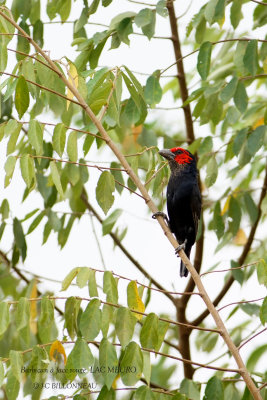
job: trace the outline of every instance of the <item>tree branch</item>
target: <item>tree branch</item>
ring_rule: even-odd
[[[172,35],[172,40],[175,57],[177,61],[176,65],[177,69],[177,77],[183,103],[188,99],[188,91],[184,69],[178,27],[178,20],[176,17],[173,1],[167,1],[166,5],[168,10],[170,24]],[[187,359],[191,359],[190,344],[189,338],[191,331],[181,326],[178,331],[179,335],[179,346],[181,349],[181,355]],[[186,129],[187,143],[191,144],[195,139],[192,116],[191,113],[190,104],[183,107]],[[186,307],[190,297],[188,296],[183,296],[176,301],[176,310],[177,320],[186,324]],[[200,271],[202,260],[204,239],[203,230],[202,231],[202,235],[196,246],[196,254],[194,266],[197,271]],[[194,372],[193,365],[184,363],[184,374],[187,379],[192,379]],[[185,291],[193,292],[195,285],[195,283],[191,275]]]
[[[106,141],[107,144],[116,156],[145,199],[147,205],[153,213],[156,213],[158,210],[155,204],[150,197],[146,189],[125,158],[119,149],[109,136],[107,132],[79,92],[76,87],[71,84],[62,73],[55,63],[51,59],[29,35],[11,18],[2,11],[3,7],[0,10],[0,15],[14,26],[35,48],[44,58],[50,66],[54,68],[54,70],[76,98],[77,98],[78,102],[92,121]],[[255,400],[263,400],[248,372],[243,361],[224,324],[208,295],[203,285],[199,276],[183,250],[179,250],[179,254],[182,260],[191,274],[201,295],[221,334],[229,350],[233,356],[238,366],[238,371],[245,381],[248,388]],[[158,216],[157,219],[164,233],[174,248],[178,246],[177,241],[172,234],[169,228],[166,224],[162,216]],[[192,363],[191,360],[181,360],[185,363]],[[157,352],[159,354],[165,356],[165,354]],[[200,363],[194,363],[198,365]],[[168,2],[168,4],[173,4]]]
[[[261,209],[261,205],[265,196],[267,192],[267,163],[266,163],[264,183],[263,184],[259,200],[257,207],[258,211],[258,216],[251,228],[246,244],[244,247],[243,251],[238,260],[238,264],[240,265],[244,264],[246,258],[251,248],[254,237],[262,214]],[[216,307],[223,298],[230,288],[235,280],[233,276],[230,276],[221,290],[215,299],[214,298],[213,305]],[[209,310],[207,309],[199,315],[196,319],[191,322],[194,325],[199,325],[209,314]]]

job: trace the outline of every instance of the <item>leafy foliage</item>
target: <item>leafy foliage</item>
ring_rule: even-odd
[[[219,370],[200,384],[196,371],[189,367],[191,360],[184,360],[184,380],[179,364],[190,355],[192,327],[185,326],[187,301],[183,295],[180,303],[141,267],[132,245],[133,256],[122,243],[128,229],[121,224],[125,215],[122,205],[116,202],[128,192],[139,200],[141,195],[134,174],[139,177],[160,208],[164,206],[162,194],[168,180],[168,169],[158,154],[158,147],[184,146],[197,156],[203,195],[203,214],[198,235],[199,243],[208,235],[216,234],[216,256],[228,265],[225,286],[217,289],[227,292],[234,281],[245,288],[252,284],[254,293],[267,286],[266,241],[264,237],[255,238],[257,226],[265,227],[267,210],[266,191],[266,127],[267,123],[266,90],[267,51],[266,38],[246,39],[257,35],[253,30],[266,25],[266,1],[260,4],[242,1],[208,0],[191,19],[181,43],[184,56],[198,55],[186,71],[186,81],[180,71],[174,78],[165,77],[168,68],[149,71],[145,79],[126,65],[102,67],[102,55],[131,45],[136,34],[144,36],[148,47],[155,40],[160,25],[169,15],[173,26],[177,24],[168,1],[160,0],[153,5],[129,1],[129,10],[113,15],[113,0],[83,1],[78,18],[73,22],[72,13],[76,3],[69,0],[48,0],[41,13],[41,0],[22,1],[14,0],[10,4],[0,1],[0,61],[1,83],[0,144],[3,155],[5,175],[2,180],[0,239],[9,243],[0,248],[0,356],[0,383],[8,400],[17,399],[22,385],[24,394],[36,399],[41,398],[43,388],[52,379],[63,386],[72,382],[84,383],[72,396],[81,399],[89,394],[83,388],[95,382],[99,400],[114,399],[118,389],[130,389],[135,399],[200,399],[211,400],[251,398],[247,388],[235,384],[241,376],[232,372],[232,359],[218,357]],[[118,275],[110,270],[100,271],[91,265],[91,249],[85,249],[90,267],[76,266],[62,278],[60,294],[53,296],[51,288],[45,292],[34,275],[24,276],[22,265],[30,259],[32,235],[42,232],[44,246],[48,240],[57,240],[60,249],[72,244],[72,234],[80,221],[86,220],[88,212],[101,223],[103,236],[110,236],[114,242],[143,273],[145,284]],[[267,321],[267,298],[257,299],[258,305],[249,296],[225,315],[226,326],[231,318],[230,334],[236,346],[242,347],[262,333]],[[75,58],[52,61],[45,51],[48,21],[58,23],[58,31],[67,49],[67,39],[60,31],[69,21],[73,26],[72,44],[78,54]],[[198,331],[193,342],[198,354],[219,355],[219,335],[201,316],[192,323]],[[175,106],[183,108],[187,119],[186,134],[167,128],[156,113],[171,91]],[[267,346],[259,342],[244,359],[259,388],[266,379],[266,366],[260,362],[266,357]],[[15,190],[22,202],[38,197],[39,205],[23,216],[23,211],[16,214],[8,191],[18,179],[25,191]],[[176,307],[178,321],[170,310],[162,316],[152,302],[156,285],[162,296],[166,294]],[[253,27],[247,27],[249,34],[239,30],[247,6],[253,16]],[[230,246],[242,248],[240,257],[222,253]],[[93,20],[92,15],[101,20],[100,28],[92,34],[89,28]],[[101,21],[103,10],[110,10],[109,21]],[[211,274],[218,266],[206,259]],[[122,165],[122,154],[128,158],[129,169]],[[267,391],[262,385],[261,396],[265,399]],[[187,95],[186,82],[189,88],[195,88]],[[64,213],[59,212],[59,204],[64,206]],[[178,45],[178,38],[172,37],[174,45]],[[195,127],[190,136],[188,130],[191,125]],[[61,398],[59,391],[51,398]],[[243,319],[234,318],[240,311]],[[123,395],[131,399],[130,390]],[[121,283],[128,279],[127,287]],[[96,163],[86,159],[96,158]]]

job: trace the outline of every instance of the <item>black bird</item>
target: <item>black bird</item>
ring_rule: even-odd
[[[201,196],[198,183],[198,174],[195,157],[188,151],[180,147],[176,147],[171,149],[164,149],[158,152],[160,155],[167,159],[171,170],[171,174],[167,188],[167,207],[169,220],[164,213],[157,213],[153,215],[154,219],[157,215],[161,215],[167,219],[170,229],[174,234],[180,246],[175,251],[177,255],[179,250],[183,249],[189,259],[191,249],[195,242],[198,229],[198,224],[201,212]],[[188,270],[181,260],[180,273],[181,278],[188,275]]]

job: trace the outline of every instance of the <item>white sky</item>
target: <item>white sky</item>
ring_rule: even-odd
[[[179,278],[179,260],[175,258],[173,250],[156,221],[151,219],[151,214],[142,199],[125,191],[121,197],[116,194],[115,201],[110,213],[116,208],[122,208],[124,211],[119,223],[119,227],[128,226],[128,233],[123,243],[149,273],[167,289],[182,291],[188,280]],[[41,247],[43,227],[43,223],[27,238],[28,256],[22,268],[37,274],[62,281],[69,271],[76,266],[85,266],[103,269],[103,265],[93,233],[89,216],[84,216],[80,222],[75,224],[67,244],[61,252],[58,246],[56,235],[52,233],[46,245]],[[146,38],[132,35],[130,48],[123,44],[118,50],[104,51],[100,59],[100,65],[117,66],[124,64],[135,71],[151,73],[156,69],[164,68],[174,61],[172,45],[170,41],[153,39],[149,42]],[[118,248],[114,249],[112,240],[107,236],[102,238],[99,223],[94,221],[107,269],[130,278],[145,282],[142,276]],[[58,59],[66,54],[71,60],[77,56],[73,49],[69,45],[72,40],[72,29],[70,24],[50,24],[45,26],[45,49],[50,51],[51,58]],[[3,185],[1,191],[1,198],[9,198],[13,217],[23,218],[27,212],[37,207],[42,209],[43,203],[39,195],[32,193],[22,205],[21,201],[24,184],[17,168],[9,188],[3,192]],[[224,252],[214,255],[217,239],[213,233],[206,233],[205,252],[203,270],[207,270],[218,261],[221,261],[220,268],[229,268],[230,259],[238,257],[242,249],[229,245]],[[259,287],[255,275],[241,291],[239,286],[236,282],[227,296],[221,301],[221,306],[230,302],[261,297],[265,294],[264,288]],[[89,19],[93,22],[109,23],[111,16],[129,10],[138,11],[140,7],[125,0],[114,0],[111,6],[101,10]],[[154,111],[152,115],[162,120],[168,130],[183,129],[183,119],[182,110],[176,111]],[[165,297],[152,292],[152,299],[146,312],[167,312],[175,319],[175,309]],[[211,274],[203,279],[212,300],[223,284],[224,274]],[[90,178],[87,188],[90,201],[103,217],[103,214],[95,200],[95,188],[99,173],[90,168]],[[97,151],[93,146],[86,158],[93,162],[116,160],[108,150]],[[193,1],[188,14],[179,21],[180,35],[184,36],[186,26],[191,17],[206,1]],[[193,319],[204,307],[196,295],[190,302],[188,313],[189,320]],[[162,36],[170,36],[168,20],[158,17],[156,34]],[[126,305],[126,287],[124,281],[119,281],[119,303]],[[192,352],[192,360],[200,362],[210,360],[210,355]],[[59,294],[60,286],[47,281],[39,287],[43,289],[55,290],[55,294]],[[250,26],[251,14],[251,5],[246,5],[246,21],[242,23],[242,30]],[[60,293],[66,296],[67,294],[88,296],[87,291],[72,287],[68,292]],[[1,245],[1,249],[9,250],[13,227],[9,226],[10,233]],[[3,141],[0,145],[0,171],[2,171],[5,160],[5,151]],[[187,2],[176,1],[177,15],[181,15],[187,6]],[[74,19],[79,16],[81,1],[75,1],[72,14]],[[206,379],[211,374],[203,369],[196,373],[195,379]],[[185,59],[185,70],[191,70],[195,62],[193,56]],[[167,95],[160,105],[164,107],[173,107],[171,95]],[[241,355],[251,352],[255,345],[256,340],[242,349]],[[215,187],[224,186],[228,183],[223,181],[224,171],[221,171]],[[102,31],[101,27],[88,25],[88,36],[95,31]],[[68,207],[62,202],[53,207],[59,211],[65,211]],[[206,124],[201,130],[202,135],[210,134],[209,128]],[[221,313],[221,317],[228,317],[230,306]],[[181,379],[183,369],[179,366],[176,378]],[[253,37],[263,37],[260,31],[253,33]],[[218,354],[222,352],[222,342],[219,343]],[[190,48],[183,48],[183,54],[189,52]],[[240,320],[245,319],[244,315],[240,310]],[[229,327],[233,326],[231,320],[225,324]],[[264,338],[260,336],[257,342],[262,343]],[[145,78],[140,76],[141,83],[145,83]],[[59,307],[63,308],[63,302],[58,302]],[[209,318],[209,325],[214,326],[213,322]],[[174,68],[167,73],[175,73]],[[225,24],[229,26],[229,17]],[[41,121],[49,119],[43,116]],[[96,276],[102,279],[101,273]],[[25,232],[27,224],[23,224]],[[215,188],[213,195],[217,193]]]

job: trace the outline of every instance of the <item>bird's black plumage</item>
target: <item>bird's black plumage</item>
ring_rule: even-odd
[[[201,196],[198,183],[198,175],[195,157],[187,150],[180,148],[174,148],[170,150],[161,150],[159,153],[168,160],[171,171],[171,175],[167,187],[167,207],[169,219],[169,225],[177,240],[180,245],[184,243],[185,245],[184,250],[189,259],[191,249],[194,243],[195,243],[201,211]],[[181,260],[180,275],[183,276],[188,276],[188,271],[183,262]]]

